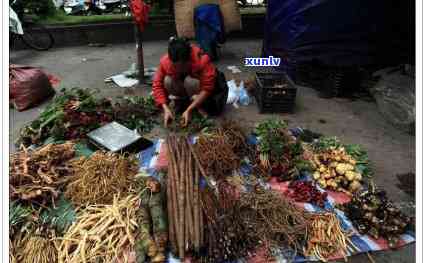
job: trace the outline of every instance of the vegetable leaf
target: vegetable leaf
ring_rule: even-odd
[[[68,227],[76,220],[76,213],[74,208],[70,202],[64,198],[63,194],[56,205],[56,208],[49,208],[43,211],[40,217],[42,224],[48,224],[54,228],[61,233],[65,232]]]

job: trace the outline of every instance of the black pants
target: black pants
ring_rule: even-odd
[[[211,96],[206,99],[200,107],[207,112],[211,116],[216,116],[220,115],[223,111],[226,104],[227,99],[228,95],[228,88],[224,74],[218,70],[217,71],[215,82],[215,87]],[[178,104],[176,108],[175,106],[177,112],[180,113],[184,111],[189,105],[191,103],[189,99],[178,100]]]

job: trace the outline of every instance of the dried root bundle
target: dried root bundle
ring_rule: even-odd
[[[307,241],[307,247],[303,253],[307,256],[314,256],[323,262],[327,262],[331,256],[337,254],[344,257],[346,259],[348,251],[347,246],[347,242],[351,243],[348,237],[341,228],[340,223],[338,219],[334,213],[325,213],[321,214],[316,214],[311,216],[310,226]]]
[[[138,169],[136,159],[116,154],[102,152],[98,151],[88,158],[81,158],[72,162],[73,174],[67,187],[64,195],[75,204],[79,205],[90,204],[111,204],[113,201],[113,193],[119,193],[121,198],[127,196],[132,190],[132,186],[134,181],[134,177]]]
[[[9,238],[9,262],[12,263],[16,263],[18,262],[17,255],[17,251],[15,250],[17,250],[15,242],[13,241]]]
[[[112,262],[118,258],[120,258],[127,247],[134,247],[137,228],[136,215],[139,205],[139,198],[132,195],[120,200],[115,196],[111,205],[92,205],[79,212],[76,221],[69,229],[62,239],[59,249],[59,263],[77,263],[82,262],[86,263],[95,262]]]
[[[240,202],[241,204],[239,217],[243,218],[245,224],[255,230],[252,234],[264,244],[268,244],[270,249],[275,248],[288,247],[296,251],[301,248],[306,236],[308,224],[308,214],[303,210],[299,208],[278,193],[270,190],[256,188],[253,192],[241,194]]]
[[[149,177],[147,178],[139,178],[138,181],[142,181],[140,185],[144,185],[141,189],[141,205],[137,214],[137,220],[139,228],[139,234],[136,241],[136,252],[137,262],[145,262],[147,257],[150,257],[150,262],[155,263],[166,262],[165,252],[167,247],[168,237],[168,226],[162,198],[163,197],[160,183],[153,178]]]
[[[195,145],[196,152],[198,153],[199,160],[202,166],[205,170],[207,174],[217,179],[221,179],[231,175],[233,171],[240,168],[241,163],[241,159],[234,153],[233,146],[229,143],[224,134],[220,133],[213,133],[208,135],[200,135]]]
[[[10,164],[9,183],[11,199],[18,199],[37,202],[43,204],[45,204],[55,200],[58,196],[60,188],[68,181],[71,170],[68,166],[67,162],[75,156],[74,144],[70,142],[56,145],[50,144],[36,150],[29,150],[25,148],[22,150],[10,156]]]
[[[218,130],[218,133],[223,135],[225,138],[227,143],[231,146],[234,153],[241,157],[249,155],[251,150],[253,147],[247,144],[247,137],[245,133],[239,124],[233,121],[225,120],[221,125]]]
[[[167,150],[169,158],[169,163],[167,179],[167,188],[166,188],[169,225],[169,236],[172,252],[182,259],[185,258],[185,252],[190,251],[198,252],[202,245],[203,235],[203,219],[200,207],[199,188],[200,173],[203,173],[196,154],[185,138],[178,138],[172,135],[167,138]]]
[[[46,263],[57,262],[58,253],[55,245],[55,241],[52,239],[36,235],[32,236],[29,236],[27,240],[26,240],[21,248],[22,250],[21,254],[22,258],[19,262],[26,263],[35,263],[33,262],[42,263]]]
[[[221,262],[234,261],[241,258],[248,257],[253,249],[259,245],[257,238],[250,234],[255,232],[251,225],[245,224],[243,220],[240,216],[239,193],[237,192],[236,187],[222,181],[218,186],[218,194],[216,194],[209,189],[202,190],[202,207],[204,211],[205,217],[206,232],[205,243],[207,250],[207,255],[203,261],[206,262]]]

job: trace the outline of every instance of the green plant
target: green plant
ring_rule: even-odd
[[[341,143],[338,138],[334,137],[323,137],[321,138],[312,144],[313,150],[316,152],[321,152],[326,150],[332,147],[336,149],[340,147],[341,145]]]
[[[48,208],[41,213],[40,218],[41,224],[46,225],[57,230],[60,233],[64,233],[69,226],[76,220],[76,213],[74,208],[70,202],[64,198],[63,194],[54,208]]]
[[[373,171],[371,165],[367,152],[363,149],[361,145],[355,144],[350,144],[344,146],[347,153],[353,157],[357,162],[355,167],[357,172],[361,173],[362,175],[366,177],[370,177],[373,175]]]
[[[284,121],[278,120],[269,119],[265,121],[260,123],[256,127],[255,132],[258,137],[259,141],[259,151],[265,153],[276,155],[282,155],[287,138],[284,136],[280,136],[287,127],[287,125]]]
[[[94,91],[90,91],[85,89],[75,88],[70,89],[61,89],[62,94],[56,95],[51,103],[43,110],[38,118],[22,128],[20,132],[20,136],[17,143],[18,145],[22,144],[26,146],[33,144],[39,144],[43,142],[47,139],[54,141],[66,139],[73,139],[80,138],[88,132],[99,127],[101,123],[106,123],[110,121],[111,110],[110,103],[106,100],[99,100],[94,97]]]
[[[14,201],[10,203],[9,208],[9,221],[10,235],[13,236],[13,234],[18,232],[18,231],[24,224],[27,220],[28,218],[31,214],[31,210],[29,207],[25,207],[17,202],[18,201]]]
[[[172,122],[169,127],[169,130],[177,132],[180,132],[188,134],[194,134],[199,132],[203,132],[206,133],[211,129],[216,126],[215,122],[212,119],[205,117],[196,111],[195,110],[192,114],[191,120],[187,126],[182,128],[181,124],[182,120],[182,116],[180,115],[175,116],[175,118]]]
[[[145,97],[137,96],[127,96],[120,98],[119,102],[114,105],[114,119],[119,122],[123,125],[130,129],[135,130],[135,129],[140,133],[146,133],[152,130],[154,126],[158,123],[157,117],[159,113],[159,111],[155,104],[152,96]]]

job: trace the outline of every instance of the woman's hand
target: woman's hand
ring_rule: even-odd
[[[172,112],[167,105],[168,104],[163,104],[162,106],[164,113],[164,124],[165,128],[167,128],[169,123],[174,119],[174,116]]]
[[[190,121],[191,120],[192,110],[189,108],[183,113],[182,118],[182,127],[186,127]]]

